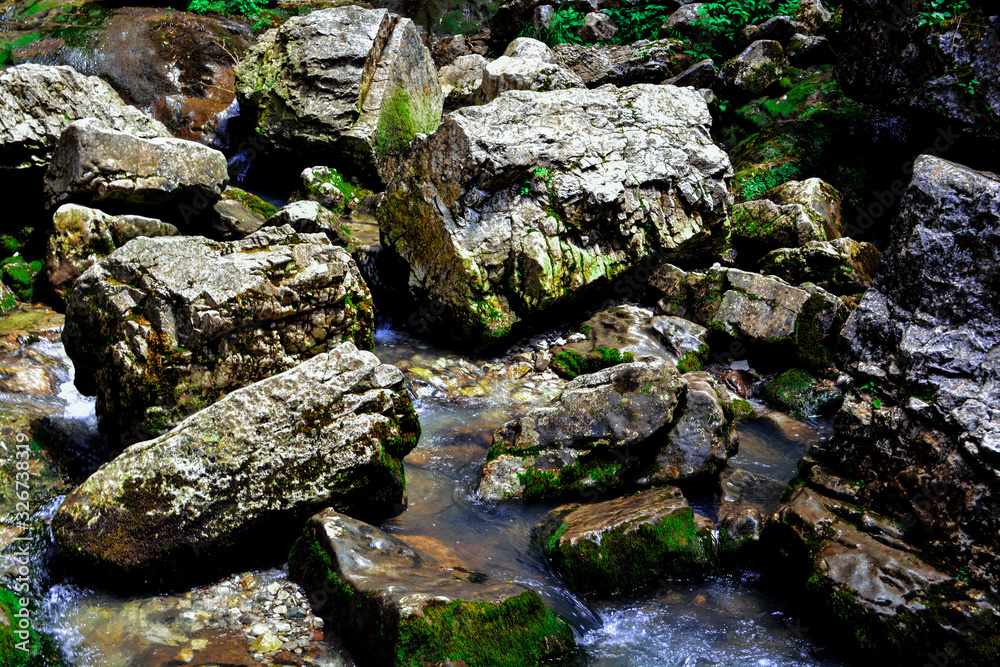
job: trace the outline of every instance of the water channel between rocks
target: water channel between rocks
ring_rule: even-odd
[[[670,585],[643,599],[588,603],[571,593],[551,572],[531,538],[532,528],[555,503],[490,504],[478,500],[475,489],[494,429],[553,392],[544,383],[512,377],[485,378],[470,361],[399,334],[379,332],[375,352],[383,362],[400,364],[410,379],[423,431],[418,447],[406,458],[409,510],[384,524],[385,529],[447,565],[468,569],[491,579],[520,582],[539,592],[548,604],[573,622],[588,665],[599,667],[698,665],[834,666],[847,664],[815,641],[761,575],[753,569],[731,570],[696,583]],[[281,635],[288,649],[302,648],[316,665],[352,665],[351,659],[323,631],[322,622],[311,615],[303,592],[277,567],[251,573],[236,573],[215,584],[184,592],[127,599],[82,587],[58,572],[38,574],[44,630],[51,633],[77,667],[120,667],[160,664],[166,655],[185,660],[210,643],[225,648],[225,642],[247,642],[266,631]],[[796,421],[774,412],[766,417],[739,425],[740,453],[730,464],[787,482],[811,442],[828,435],[828,424]],[[3,392],[4,409],[68,418],[85,430],[96,430],[92,399],[81,397],[72,386],[72,369],[59,341],[36,342],[19,351],[22,357],[48,357],[59,388],[43,400]],[[712,516],[719,499],[710,492],[690,498],[697,511]],[[62,496],[55,496],[41,512],[51,515]]]

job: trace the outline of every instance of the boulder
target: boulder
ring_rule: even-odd
[[[742,267],[753,268],[764,254],[780,248],[797,248],[811,242],[828,240],[824,228],[802,205],[796,203],[780,205],[768,199],[759,199],[737,204],[731,209],[731,243],[739,263]]]
[[[799,248],[787,248],[775,250],[767,254],[758,265],[761,273],[777,276],[793,284],[813,283],[834,294],[850,295],[862,293],[870,287],[874,278],[882,253],[871,244],[844,237],[829,241],[812,241]]]
[[[769,40],[776,41],[785,47],[797,31],[797,25],[791,17],[784,15],[779,15],[757,24],[748,26],[740,30],[740,37],[744,44],[748,44],[762,40]]]
[[[691,62],[691,57],[683,51],[683,42],[672,38],[653,41],[643,40],[627,45],[591,45],[559,44],[554,49],[555,57],[566,67],[578,75],[588,88],[595,88],[609,83],[619,87],[640,83],[658,83],[683,71]]]
[[[130,215],[112,216],[98,210],[72,204],[66,204],[59,207],[53,216],[52,229],[47,242],[46,255],[46,275],[49,284],[59,297],[63,298],[79,276],[92,265],[132,239],[140,236],[151,237],[178,235],[178,230],[175,226],[153,219]]]
[[[536,57],[508,56],[504,55],[488,64],[483,71],[481,85],[475,96],[476,104],[486,104],[506,91],[517,90],[546,91],[585,87],[582,79],[573,72],[556,63],[547,61]]]
[[[475,97],[481,87],[485,71],[489,63],[487,59],[477,54],[459,56],[450,64],[441,68],[439,72],[439,80],[445,100],[446,105],[452,107],[466,106],[474,103]]]
[[[677,75],[667,79],[662,82],[663,85],[673,85],[681,87],[689,86],[699,89],[709,88],[715,83],[718,73],[712,59],[704,59],[692,65]]]
[[[280,149],[342,162],[366,177],[384,181],[389,179],[416,133],[431,132],[440,122],[443,99],[434,64],[413,22],[384,10],[367,10],[354,5],[316,11],[289,19],[277,29],[266,32],[236,69],[236,84],[241,107],[249,113],[260,135]]]
[[[965,137],[972,151],[982,151],[987,145],[994,151],[1000,144],[1000,35],[996,28],[1000,14],[992,3],[973,2],[955,10],[951,20],[923,22],[922,12],[904,12],[895,0],[845,0],[839,6],[837,30],[830,32],[840,59],[835,69],[837,79],[846,94],[854,99],[883,107],[896,114],[931,118],[930,124],[940,126],[940,137],[933,138],[946,148]]]
[[[558,64],[558,61],[553,52],[546,44],[538,40],[527,37],[519,37],[510,42],[501,56],[512,58],[519,58],[536,59],[549,64]]]
[[[802,181],[789,181],[769,189],[763,197],[779,205],[798,204],[804,207],[806,214],[817,227],[822,227],[827,239],[833,240],[842,236],[845,225],[843,214],[842,197],[833,186],[818,178],[812,178]]]
[[[352,341],[364,349],[372,346],[373,313],[368,289],[348,253],[319,234],[297,234],[291,227],[267,228],[238,241],[215,242],[199,237],[138,238],[133,240],[87,270],[69,292],[63,342],[77,369],[76,382],[82,393],[96,396],[103,427],[115,437],[134,440],[165,432],[183,418],[238,388],[284,370],[343,341]]]
[[[598,12],[590,12],[585,15],[584,24],[578,29],[577,33],[580,39],[585,43],[590,44],[609,40],[616,34],[618,29],[610,17],[606,14]]]
[[[796,33],[789,41],[785,51],[790,63],[799,68],[822,64],[833,63],[837,61],[837,55],[831,43],[826,37]]]
[[[799,0],[798,8],[793,17],[798,29],[808,35],[816,35],[826,30],[828,26],[834,19],[834,13],[827,8],[823,0]]]
[[[691,507],[678,488],[674,487],[646,491],[620,498],[596,503],[564,505],[549,512],[535,531],[546,556],[572,590],[590,597],[613,597],[634,595],[667,584],[670,580],[695,578],[710,570],[714,553],[711,534],[707,530],[699,531]]]
[[[777,409],[790,413],[800,419],[818,416],[830,416],[838,410],[844,400],[843,394],[835,388],[831,382],[818,380],[803,369],[790,369],[771,379],[762,388],[761,397]]]
[[[783,74],[785,58],[781,43],[771,40],[760,40],[753,43],[742,52],[727,62],[720,68],[717,80],[723,94],[742,100],[760,97],[767,89],[780,80]]]
[[[374,527],[328,509],[312,518],[289,555],[289,571],[310,593],[320,612],[354,655],[364,655],[372,665],[464,665],[471,667],[518,667],[556,662],[574,648],[573,632],[567,622],[546,608],[538,594],[517,583],[493,581],[461,571],[445,568],[428,555],[414,550],[397,538]]]
[[[305,200],[318,202],[335,215],[349,214],[359,208],[363,199],[373,192],[359,185],[356,179],[348,179],[336,169],[326,166],[317,166],[304,169],[301,174],[302,185],[292,192],[289,199],[290,202]]]
[[[421,430],[401,371],[345,342],[282,373],[234,391],[156,439],[134,445],[100,469],[66,497],[52,521],[53,535],[62,554],[105,576],[159,584],[209,572],[239,570],[232,561],[246,562],[248,553],[265,554],[292,537],[305,519],[326,506],[374,520],[396,515],[405,507],[405,482],[401,460],[415,446]]]
[[[550,404],[531,410],[527,415],[509,422],[496,431],[479,486],[479,493],[488,500],[555,498],[581,494],[594,500],[607,492],[620,493],[635,485],[664,484],[717,471],[736,450],[737,444],[719,397],[706,374],[679,375],[668,361],[625,363],[571,380]]]
[[[192,224],[218,200],[229,179],[227,162],[223,153],[194,142],[171,138],[146,139],[112,129],[96,119],[84,119],[70,124],[65,130],[54,151],[45,176],[44,191],[48,207],[52,209],[63,203],[91,204],[131,209],[135,212],[154,212],[170,221]]]
[[[170,134],[164,126],[136,108],[127,105],[107,83],[96,77],[82,75],[70,67],[54,67],[31,64],[25,64],[0,70],[0,169],[45,167],[65,128],[75,121],[86,118],[97,118],[110,128],[145,138],[166,137]],[[39,113],[38,109],[46,109],[47,113]]]
[[[568,90],[547,92],[509,91],[485,106],[463,108],[449,115],[435,133],[416,140],[409,158],[387,190],[377,210],[383,241],[409,264],[409,288],[418,298],[430,300],[440,318],[428,311],[426,326],[463,345],[480,349],[508,338],[513,326],[607,286],[609,281],[656,252],[667,258],[702,260],[716,256],[725,234],[726,178],[732,173],[727,155],[711,141],[707,131],[711,121],[705,100],[693,90],[642,84],[622,89]]]
[[[693,37],[704,31],[703,28],[698,25],[702,3],[693,3],[683,4],[667,18],[661,26],[660,31],[661,35],[675,32],[687,37]]]
[[[259,230],[266,221],[264,217],[252,210],[241,201],[235,198],[224,198],[213,204],[213,210],[216,218],[212,228],[212,236],[224,240],[236,240],[241,239]]]
[[[431,53],[435,64],[440,70],[454,62],[457,58],[471,54],[468,41],[465,35],[459,34],[457,35],[448,35],[435,40],[431,47]]]
[[[772,355],[784,355],[811,369],[825,369],[833,363],[833,352],[840,329],[847,316],[847,307],[839,298],[816,286],[793,287],[778,278],[715,266],[706,274],[683,271],[671,265],[658,267],[649,284],[650,298],[662,297],[656,306],[659,312],[692,320],[718,334],[724,335],[745,344],[751,352]]]

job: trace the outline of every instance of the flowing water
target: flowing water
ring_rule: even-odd
[[[424,432],[418,445],[405,461],[410,509],[383,525],[386,530],[447,564],[461,566],[490,578],[522,583],[539,592],[552,607],[569,619],[575,628],[588,665],[598,667],[701,665],[835,666],[843,664],[832,651],[816,642],[761,573],[750,569],[723,572],[697,583],[667,585],[644,599],[589,603],[570,592],[547,566],[532,538],[532,529],[553,503],[485,503],[476,496],[476,486],[494,428],[550,397],[559,386],[505,367],[483,365],[398,334],[382,331],[376,337],[376,352],[383,361],[398,364],[408,375]],[[51,566],[50,536],[44,535],[37,567],[43,570],[36,578],[41,628],[53,635],[75,666],[102,667],[141,665],[157,647],[172,647],[183,659],[207,632],[240,632],[240,614],[262,604],[268,586],[298,594],[279,564],[257,572],[235,574],[214,585],[170,594],[125,598],[79,585]],[[796,462],[815,439],[825,437],[828,427],[821,423],[805,423],[775,414],[740,426],[741,450],[733,464],[785,481],[794,474]],[[58,341],[44,341],[25,346],[19,355],[44,354],[57,378],[57,390],[45,396],[2,394],[9,408],[66,417],[94,431],[93,401],[80,396],[72,386],[72,368]],[[352,664],[349,656],[327,639],[313,656],[317,664],[334,667]],[[692,500],[698,510],[711,515],[718,500],[710,494]],[[39,510],[43,518],[54,513],[62,496],[54,496]]]

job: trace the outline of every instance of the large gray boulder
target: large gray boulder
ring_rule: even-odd
[[[263,229],[239,241],[215,242],[199,237],[138,238],[85,271],[68,295],[64,344],[77,369],[76,384],[83,393],[97,396],[97,411],[111,436],[134,440],[164,432],[186,416],[210,404],[235,389],[282,371],[341,342],[350,340],[365,349],[372,346],[373,315],[369,291],[349,254],[320,234],[297,234],[289,227]]]
[[[0,70],[0,168],[44,167],[64,130],[72,122],[86,118],[97,118],[110,128],[146,138],[170,136],[167,128],[138,109],[125,104],[111,86],[97,77],[83,75],[69,67],[53,67],[31,64],[25,64]]]
[[[210,214],[212,205],[219,199],[229,179],[227,160],[221,152],[195,142],[172,138],[144,138],[112,129],[97,119],[84,119],[70,124],[63,133],[54,151],[45,176],[44,193],[49,209],[68,202],[89,205],[108,205],[152,212],[171,221],[193,223],[202,215]]]
[[[574,648],[573,632],[567,622],[545,607],[539,595],[519,583],[492,580],[460,568],[447,568],[428,555],[413,549],[392,534],[332,510],[326,510],[311,518],[289,554],[289,572],[306,587],[319,610],[354,655],[365,655],[371,665],[467,665],[471,667],[516,667],[556,663]]]
[[[455,107],[464,106],[474,103],[475,96],[481,87],[485,70],[490,61],[478,54],[461,55],[449,64],[441,68],[439,72],[439,81],[446,104]]]
[[[475,96],[476,104],[486,104],[506,91],[515,90],[547,91],[586,87],[578,75],[556,63],[533,57],[513,57],[504,55],[488,64],[483,71],[480,87]]]
[[[783,48],[779,42],[772,40],[758,40],[721,66],[718,76],[718,87],[723,93],[740,100],[750,99],[758,97],[783,76],[785,58]]]
[[[683,52],[683,41],[670,39],[651,41],[643,40],[627,45],[593,45],[559,44],[554,49],[555,57],[566,67],[579,76],[590,89],[609,83],[619,87],[640,83],[657,83],[683,72],[692,62],[691,56]]]
[[[288,544],[304,519],[327,506],[374,520],[398,514],[405,506],[405,483],[401,460],[416,444],[421,429],[401,372],[349,343],[344,343],[285,372],[237,390],[156,439],[131,446],[68,495],[53,519],[53,534],[62,554],[107,576],[159,583],[234,567],[232,561],[247,562],[247,547],[260,555],[274,549],[261,548],[261,542]]]
[[[672,363],[663,361],[624,363],[571,381],[550,404],[537,408],[520,418],[511,421],[496,431],[479,486],[479,493],[488,500],[557,498],[580,494],[593,500],[609,492],[620,493],[634,485],[664,484],[711,473],[722,467],[739,444],[732,434],[731,419],[707,373],[691,373],[681,377]]]
[[[443,97],[432,58],[413,22],[384,10],[367,10],[354,5],[317,11],[288,20],[280,28],[266,32],[236,69],[237,89],[242,108],[250,112],[259,133],[277,147],[345,162],[369,177],[388,181],[415,134],[433,131],[441,119]]]
[[[487,105],[461,109],[449,115],[436,132],[415,141],[410,157],[389,186],[377,211],[383,240],[410,265],[409,288],[418,298],[430,300],[437,317],[424,318],[427,326],[466,346],[483,347],[509,337],[512,326],[606,286],[609,281],[655,253],[678,259],[705,260],[714,256],[723,242],[728,194],[725,179],[733,173],[729,158],[709,137],[710,115],[704,99],[693,90],[643,84],[621,89],[569,90],[547,92],[509,91]]]

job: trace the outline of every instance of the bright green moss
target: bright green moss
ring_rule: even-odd
[[[561,376],[567,379],[572,379],[580,375],[593,373],[623,363],[631,363],[635,361],[634,355],[630,352],[621,353],[618,349],[597,347],[585,356],[576,351],[571,349],[560,352],[554,355],[551,364],[554,371]]]
[[[58,667],[64,664],[51,638],[39,634],[34,627],[39,621],[32,612],[37,610],[28,609],[31,620],[26,629],[28,634],[24,640],[14,632],[19,629],[20,619],[16,616],[22,609],[19,595],[4,588],[0,588],[0,663],[5,667]]]
[[[266,220],[276,214],[278,209],[273,205],[267,202],[255,195],[235,187],[229,186],[223,193],[226,198],[238,201],[244,205],[250,211],[262,217]]]
[[[837,410],[843,401],[843,394],[834,390],[821,390],[815,377],[802,369],[789,369],[764,385],[762,396],[771,404],[798,417],[807,417],[822,414],[829,414]]]
[[[707,344],[701,344],[696,351],[689,352],[677,362],[677,369],[681,374],[695,371],[699,371],[703,369],[709,353],[710,349]]]

